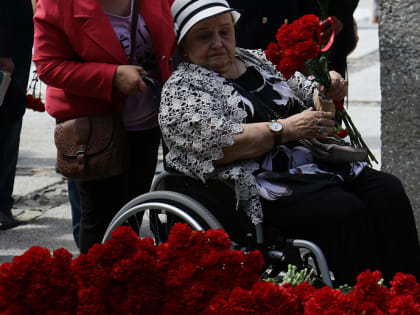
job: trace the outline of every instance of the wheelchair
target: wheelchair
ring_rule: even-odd
[[[262,252],[266,264],[261,278],[276,278],[286,271],[289,264],[295,265],[298,269],[307,268],[313,269],[319,280],[319,285],[327,285],[333,288],[333,284],[326,259],[321,249],[315,243],[301,239],[289,239],[281,237],[281,231],[275,228],[265,224],[254,225],[242,209],[235,210],[235,197],[233,187],[228,183],[218,180],[209,181],[205,183],[185,175],[165,170],[155,177],[151,187],[151,191],[135,198],[129,202],[114,216],[105,233],[102,243],[111,238],[111,234],[120,225],[130,225],[139,237],[151,237],[157,245],[166,241],[172,226],[179,222],[186,223],[194,230],[223,229],[228,233],[234,248],[247,252],[257,249]]]

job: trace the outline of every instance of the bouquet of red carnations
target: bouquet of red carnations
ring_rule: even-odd
[[[305,67],[309,70],[310,74],[314,76],[316,81],[320,83],[324,88],[324,95],[319,95],[323,99],[327,99],[326,94],[331,83],[328,60],[326,54],[333,43],[334,39],[334,31],[325,47],[321,43],[321,24],[319,19],[316,15],[309,14],[302,17],[289,24],[285,23],[279,29],[276,35],[277,43],[270,43],[265,51],[267,59],[271,61],[287,80],[297,71]],[[367,148],[370,160],[377,162],[376,158],[367,146],[353,122],[350,116],[344,107],[342,101],[335,101],[337,123],[335,127],[335,134],[343,138],[348,135],[352,146],[358,148]],[[332,18],[328,18],[333,28],[334,30],[334,23]],[[341,128],[343,123],[346,129]]]

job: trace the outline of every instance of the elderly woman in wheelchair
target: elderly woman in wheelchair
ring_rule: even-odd
[[[195,198],[188,207],[198,207],[198,211],[185,210],[183,220],[189,222],[188,214],[200,225],[215,228],[220,220],[233,239],[244,231],[239,242],[252,243],[250,222],[257,227],[257,243],[261,243],[261,225],[269,239],[285,243],[278,235],[294,239],[296,247],[301,239],[309,240],[310,248],[321,261],[322,269],[326,268],[322,261],[322,251],[338,284],[343,283],[354,284],[357,274],[368,268],[381,271],[388,282],[398,270],[420,276],[420,248],[411,205],[398,179],[391,175],[371,169],[366,163],[357,161],[335,164],[316,160],[300,140],[311,138],[323,138],[332,133],[335,114],[333,108],[318,101],[318,84],[297,72],[287,81],[265,57],[263,52],[236,48],[234,26],[240,14],[230,7],[225,0],[175,0],[172,9],[181,63],[163,87],[159,118],[163,139],[167,149],[164,161],[169,168],[189,177],[173,176],[164,179],[165,187],[182,192]],[[332,72],[332,83],[329,93],[330,98],[341,99],[346,95],[346,87],[341,84],[342,78]],[[150,202],[166,202],[164,195],[154,195]],[[170,199],[177,218],[177,208],[183,201]],[[140,198],[128,205],[126,210],[144,202]],[[160,212],[149,217],[150,221],[159,219]],[[329,283],[324,269],[323,280]],[[192,204],[196,199],[204,206]],[[225,189],[226,185],[231,185],[233,189]]]

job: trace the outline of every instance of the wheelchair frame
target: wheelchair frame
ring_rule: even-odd
[[[176,192],[163,190],[159,191],[158,188],[163,180],[171,176],[187,176],[182,174],[175,174],[164,171],[153,179],[150,192],[137,197],[126,204],[114,217],[108,227],[103,238],[102,243],[111,238],[112,231],[125,222],[130,218],[134,218],[134,220],[143,220],[144,213],[153,209],[160,209],[154,214],[155,220],[160,213],[168,213],[173,216],[177,216],[189,224],[194,230],[213,229],[223,228],[222,225],[212,213],[197,201],[183,194]],[[287,239],[285,243],[296,249],[305,249],[310,252],[322,280],[328,286],[333,287],[331,278],[326,258],[321,249],[315,243],[302,239]],[[283,263],[287,260],[287,256],[284,251],[270,248],[270,244],[266,244],[264,238],[264,233],[262,223],[255,225],[255,240],[256,248],[263,249],[264,256],[271,261],[278,261]],[[153,223],[149,222],[150,227],[155,237],[160,239],[158,228],[153,227]],[[141,213],[141,219],[136,218],[139,213]]]

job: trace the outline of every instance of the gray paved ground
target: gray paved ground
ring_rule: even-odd
[[[14,229],[6,231],[0,231],[0,263],[12,260],[14,256],[19,255],[33,245],[43,246],[52,250],[64,247],[74,254],[78,252],[72,239],[71,218],[70,209],[67,198],[66,181],[59,175],[55,173],[55,148],[53,141],[54,120],[44,113],[38,113],[27,110],[24,119],[16,180],[14,194],[16,201],[13,212],[24,224]],[[362,0],[356,12],[356,17],[359,27],[360,42],[357,48],[349,57],[349,98],[350,102],[349,111],[365,139],[379,160],[380,158],[380,100],[379,77],[379,63],[377,25],[369,24],[370,0]]]

